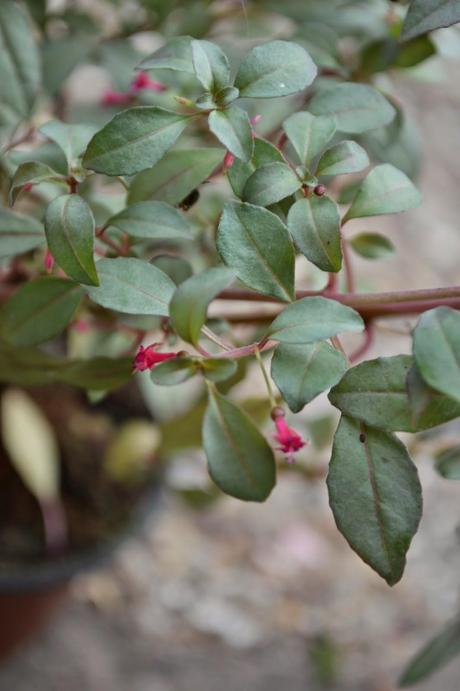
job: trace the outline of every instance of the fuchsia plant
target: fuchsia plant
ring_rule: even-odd
[[[273,9],[299,22],[293,40],[256,41],[250,50],[232,52],[231,59],[215,40],[179,35],[140,61],[125,90],[107,90],[100,99],[103,106],[124,107],[102,126],[33,114],[40,87],[38,50],[20,2],[6,0],[0,7],[0,26],[5,34],[0,119],[4,137],[2,171],[4,206],[0,209],[1,307],[0,318],[0,379],[6,384],[63,383],[101,393],[126,383],[134,373],[145,372],[159,386],[179,385],[195,376],[201,378],[208,401],[202,419],[202,441],[211,477],[223,492],[246,501],[265,501],[276,484],[275,449],[290,463],[300,456],[308,441],[286,421],[286,409],[296,414],[324,391],[341,416],[334,438],[327,482],[331,507],[337,526],[356,553],[392,586],[402,578],[408,548],[421,520],[422,495],[416,467],[396,433],[425,431],[460,416],[460,286],[381,293],[358,292],[352,252],[372,259],[394,251],[389,239],[375,233],[345,234],[354,220],[406,211],[420,205],[421,197],[413,181],[416,166],[399,156],[407,145],[407,118],[395,98],[372,85],[375,74],[414,65],[436,52],[428,31],[460,21],[458,3],[412,0],[406,13],[403,3],[357,2],[306,3],[308,11],[294,2]],[[376,318],[421,315],[414,330],[412,354],[363,360],[374,337]],[[249,361],[259,362],[276,432],[260,429],[230,392],[243,378]],[[70,331],[112,333],[122,338],[105,354],[75,355],[63,334]],[[350,4],[375,23],[374,39],[363,39],[361,25],[339,25]],[[342,55],[337,46],[347,31],[352,31],[356,54]],[[158,23],[169,15],[164,3],[151,3]],[[357,345],[345,350],[341,337],[357,333]],[[248,3],[247,13],[263,11],[262,3]],[[419,679],[419,671],[409,670],[403,683]],[[221,20],[242,9],[224,6]],[[216,195],[207,207],[202,202],[211,188]],[[253,132],[261,117],[265,135]],[[308,25],[309,11],[320,29]],[[113,193],[100,201],[108,185]],[[25,153],[17,147],[32,143]]]

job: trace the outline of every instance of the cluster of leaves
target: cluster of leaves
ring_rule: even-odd
[[[357,302],[354,309],[336,293],[327,290],[303,297],[296,292],[295,268],[301,261],[333,277],[342,270],[344,246],[342,227],[355,219],[397,213],[417,206],[421,198],[412,181],[418,155],[400,156],[410,150],[407,119],[390,97],[371,85],[373,76],[383,70],[412,66],[435,53],[434,43],[425,32],[460,21],[460,4],[413,0],[407,11],[383,0],[331,3],[289,0],[274,8],[297,21],[294,41],[276,40],[254,45],[237,64],[217,44],[206,39],[175,35],[151,55],[138,59],[138,69],[163,77],[168,88],[116,114],[101,127],[100,120],[70,122],[50,118],[37,132],[41,144],[26,152],[14,151],[14,138],[23,127],[25,141],[43,95],[38,45],[21,2],[6,0],[0,6],[0,69],[4,79],[0,99],[0,134],[6,141],[0,180],[6,203],[0,210],[0,246],[5,296],[0,312],[0,381],[20,385],[62,382],[102,393],[130,379],[133,356],[144,335],[159,331],[163,342],[182,342],[192,349],[153,367],[150,376],[156,385],[172,386],[200,375],[207,383],[208,403],[200,408],[203,444],[212,478],[224,492],[244,500],[264,501],[277,482],[273,449],[247,413],[226,396],[232,385],[244,376],[244,359],[271,350],[271,377],[288,408],[295,414],[329,388],[329,400],[342,414],[334,439],[327,485],[336,525],[359,556],[392,585],[402,577],[408,547],[421,519],[422,501],[418,472],[396,432],[421,432],[460,416],[460,314],[446,306],[424,312],[413,333],[413,354],[371,360],[351,367],[335,340],[339,334],[367,329]],[[50,20],[43,2],[26,2],[44,36],[42,43],[46,92],[52,97],[83,55],[96,51],[101,62],[124,74],[135,49],[96,44],[85,15],[68,13],[63,18],[75,33],[75,50],[66,38],[67,61],[60,61],[63,45],[46,31]],[[266,327],[253,326],[255,343],[242,345],[226,323],[218,325],[225,337],[210,330],[208,305],[237,281],[254,296],[279,303],[282,309]],[[208,219],[187,212],[210,177],[217,178],[227,176],[233,198],[219,198]],[[393,245],[383,236],[367,232],[353,237],[348,246],[367,259],[391,253]],[[146,15],[166,27],[185,18],[180,3],[144,0]],[[273,122],[265,138],[254,134],[254,102],[266,108]],[[213,20],[206,3],[193,2],[198,36],[206,35]],[[358,47],[350,60],[339,54],[337,38],[352,34]],[[453,478],[458,470],[455,454],[439,461],[440,471]],[[101,197],[103,186],[119,186],[124,196]],[[89,325],[98,334],[94,342],[84,336]],[[53,275],[46,275],[43,262],[54,265]],[[128,34],[140,31],[143,26],[123,27]],[[342,176],[352,174],[354,183],[344,185]],[[80,42],[79,30],[90,37]]]

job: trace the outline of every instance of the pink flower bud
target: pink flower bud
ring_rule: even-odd
[[[51,273],[52,270],[54,265],[54,259],[49,249],[47,249],[47,250],[44,257],[44,266],[47,273]]]
[[[177,357],[177,353],[173,352],[164,353],[160,353],[156,351],[158,344],[154,343],[145,348],[141,345],[133,361],[133,368],[134,372],[140,372],[148,369],[152,369],[156,364],[169,359]]]
[[[168,87],[164,84],[155,80],[151,79],[147,73],[140,71],[136,76],[133,81],[130,88],[134,91],[145,90],[145,89],[154,91],[160,93],[166,91]]]
[[[101,104],[104,106],[125,105],[129,105],[133,100],[133,94],[126,92],[119,92],[109,89],[104,94],[101,100]]]
[[[294,454],[307,445],[307,442],[293,429],[288,425],[285,419],[283,410],[277,408],[272,412],[277,432],[275,435],[275,439],[280,445],[277,450],[279,450],[286,454],[286,459],[288,463],[294,463]]]
[[[234,155],[229,151],[228,150],[225,156],[223,165],[224,169],[225,170],[226,170],[232,166],[234,161]]]

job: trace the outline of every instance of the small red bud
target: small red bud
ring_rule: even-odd
[[[314,191],[315,195],[319,196],[323,196],[326,192],[327,191],[325,186],[322,184],[318,184],[314,189]]]

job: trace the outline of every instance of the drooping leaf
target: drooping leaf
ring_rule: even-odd
[[[460,617],[457,616],[452,622],[426,644],[415,656],[410,662],[404,671],[399,681],[399,687],[406,688],[419,683],[431,675],[451,661],[452,659],[460,654]]]
[[[85,292],[80,285],[69,280],[50,276],[44,276],[23,284],[4,305],[0,311],[0,328],[3,338],[10,343],[20,345],[34,345],[48,340],[62,332],[71,319]]]
[[[98,278],[93,255],[95,223],[91,209],[85,201],[77,194],[69,194],[58,197],[51,202],[46,211],[45,218],[45,229],[48,246],[53,257],[66,274],[78,282],[91,285],[98,285]]]
[[[206,314],[209,303],[225,288],[226,288],[236,276],[232,270],[221,267],[215,267],[193,276],[182,283],[177,289],[171,301],[170,310],[172,324],[179,335],[184,340],[194,344],[198,342],[201,330],[206,320]]]
[[[413,354],[423,379],[435,390],[445,394],[460,403],[460,315],[456,310],[446,307],[438,307],[424,313],[419,319],[413,335]]]
[[[2,76],[2,85],[0,91],[0,126],[4,125],[8,126],[17,124],[28,117],[34,104],[41,82],[41,61],[33,30],[28,18],[21,5],[13,0],[3,0],[0,4],[0,72]]]
[[[317,68],[304,48],[297,44],[284,41],[276,40],[255,47],[244,57],[236,76],[235,85],[240,91],[241,97],[268,98],[288,95],[303,90],[313,82],[317,73]]]
[[[24,185],[38,185],[42,182],[60,182],[66,184],[66,180],[59,173],[48,166],[44,163],[40,163],[36,161],[32,161],[29,163],[21,163],[15,173],[11,182],[10,193],[10,203],[12,206],[20,194]]]
[[[329,395],[330,402],[345,414],[360,420],[372,426],[394,431],[415,432],[437,426],[460,415],[460,404],[440,394],[434,396],[415,419],[410,404],[406,384],[408,373],[413,364],[412,357],[403,355],[379,358],[361,363],[350,369],[336,386],[331,391]]]
[[[246,414],[235,405],[216,392],[210,392],[209,402],[203,422],[203,445],[208,461],[209,472],[214,481],[224,492],[242,500],[263,502],[267,499],[276,482],[276,473],[274,455],[268,443]]]
[[[412,0],[402,30],[402,38],[406,40],[427,32],[443,27],[447,27],[460,22],[460,0]]]
[[[253,289],[265,294],[272,295],[286,301],[291,301],[294,297],[294,250],[287,229],[279,218],[270,211],[247,203],[230,202],[225,204],[222,216],[219,224],[216,244],[219,253],[226,265],[233,269],[240,280]]]
[[[340,271],[342,263],[342,258],[340,224],[340,214],[336,203],[327,196],[319,197],[315,195],[296,201],[290,209],[288,216],[288,226],[297,247],[305,257],[323,271],[334,272]]]
[[[244,187],[247,181],[254,171],[266,164],[274,162],[279,162],[284,163],[284,159],[280,151],[272,144],[260,138],[256,138],[254,142],[254,148],[252,157],[250,162],[244,162],[236,157],[231,166],[227,171],[228,179],[235,195],[242,199]]]
[[[0,257],[8,257],[18,255],[39,247],[45,243],[45,235],[43,225],[37,220],[31,217],[20,214],[14,213],[6,209],[0,208]]]
[[[335,437],[327,482],[330,503],[337,526],[355,552],[392,586],[401,579],[406,561],[406,554],[419,523],[422,511],[422,496],[417,471],[404,446],[394,435],[365,425],[342,415]]]
[[[268,206],[276,203],[296,192],[301,186],[301,181],[292,169],[287,164],[280,162],[272,162],[264,165],[258,168],[251,174],[246,183],[243,190],[243,199],[250,203],[261,206]]]
[[[401,212],[418,206],[421,201],[421,195],[412,182],[404,173],[390,164],[382,164],[373,168],[363,181],[345,217],[344,222],[354,218],[367,217]]]
[[[368,85],[349,83],[343,83],[323,90],[317,93],[309,104],[309,110],[315,115],[324,115],[335,116],[337,129],[344,132],[358,134],[388,124],[395,117],[395,109],[380,93]]]
[[[211,42],[203,40],[193,40],[191,44],[192,52],[192,58],[194,71],[197,78],[205,89],[214,94],[229,85],[230,79],[230,66],[227,58],[221,49],[215,44]]]
[[[172,146],[190,121],[190,116],[185,116],[154,106],[139,106],[120,112],[91,139],[83,159],[83,163],[86,168],[111,176],[132,175],[155,165]]]
[[[336,124],[334,116],[314,116],[308,112],[299,112],[291,115],[283,124],[283,128],[289,140],[293,146],[302,164],[308,167],[313,159],[319,154],[332,139],[336,131]]]
[[[352,237],[348,242],[354,251],[361,256],[367,259],[387,259],[395,253],[395,247],[389,238],[377,233],[361,233]]]
[[[193,236],[189,225],[183,215],[171,206],[163,202],[157,201],[146,201],[130,205],[122,211],[109,219],[105,224],[106,228],[114,227],[128,234],[132,237],[156,240],[170,240],[179,239],[191,240]]]
[[[88,292],[91,300],[104,307],[124,313],[165,316],[169,316],[169,303],[176,287],[172,280],[158,268],[142,260],[134,258],[123,258],[109,259],[105,258],[97,261],[97,269],[100,283],[98,288],[90,288]]]
[[[97,129],[94,125],[73,124],[65,123],[58,120],[52,120],[41,126],[40,132],[58,145],[64,153],[70,169],[75,165],[79,157],[81,157],[85,151],[91,138],[95,135]]]
[[[233,105],[223,110],[213,110],[209,115],[208,121],[210,130],[228,150],[238,158],[244,161],[250,161],[253,151],[253,140],[251,127],[247,113],[237,106]]]
[[[132,204],[137,202],[149,200],[160,200],[175,206],[180,202],[210,176],[224,158],[225,150],[217,148],[198,148],[194,149],[179,149],[168,152],[152,169],[139,173],[131,183],[128,195],[128,203]]]
[[[318,164],[316,171],[316,176],[333,176],[359,172],[365,169],[369,164],[369,159],[365,150],[353,140],[345,140],[328,149],[322,156]]]
[[[199,371],[198,363],[195,358],[183,357],[177,357],[160,363],[154,367],[151,371],[150,377],[155,384],[163,386],[172,386],[180,384],[194,376]]]
[[[194,73],[192,57],[192,38],[188,36],[179,36],[171,39],[163,46],[147,57],[139,64],[139,69],[147,70],[152,69],[166,69],[185,72],[192,74]]]
[[[2,438],[3,444],[13,465],[28,489],[42,504],[55,500],[59,495],[59,451],[54,432],[50,424],[38,406],[28,394],[18,389],[8,389],[2,394],[1,405]]]
[[[347,368],[347,361],[343,354],[324,341],[311,344],[292,345],[282,343],[277,346],[271,365],[271,375],[282,395],[292,412],[299,412],[308,403],[321,393],[337,383],[341,379]]]

